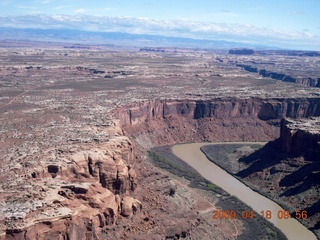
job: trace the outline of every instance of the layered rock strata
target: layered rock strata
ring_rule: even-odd
[[[154,100],[139,104],[129,106],[119,109],[117,115],[123,128],[130,134],[139,137],[137,142],[150,148],[154,145],[171,144],[177,142],[204,141],[248,141],[254,140],[258,141],[276,139],[279,135],[279,123],[281,118],[286,117],[297,118],[313,116],[320,116],[320,99],[268,99],[250,98],[246,99],[228,98],[220,98],[209,100],[176,100],[172,101],[160,100]]]
[[[311,154],[320,151],[320,118],[319,117],[315,118],[292,119],[288,118],[281,120],[281,133],[280,137],[282,144],[282,149],[285,153],[299,154],[304,154],[307,152]]]

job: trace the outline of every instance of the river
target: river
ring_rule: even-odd
[[[187,163],[201,174],[205,178],[211,182],[222,188],[228,193],[237,197],[253,209],[258,213],[262,211],[266,212],[267,210],[271,211],[272,217],[268,220],[271,222],[285,234],[289,240],[300,240],[304,239],[309,240],[317,239],[315,235],[309,230],[295,219],[294,218],[284,219],[279,219],[277,215],[279,211],[285,211],[279,205],[267,198],[254,191],[228,173],[212,162],[204,155],[200,149],[202,146],[209,145],[225,144],[227,143],[192,143],[190,144],[179,144],[172,147],[172,150],[175,155]],[[240,144],[242,145],[245,143],[235,142],[231,142],[227,144]],[[258,144],[255,142],[245,144]],[[226,210],[233,210],[231,209],[223,209]]]

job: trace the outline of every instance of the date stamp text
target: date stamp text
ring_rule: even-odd
[[[302,219],[304,220],[308,218],[308,214],[306,210],[296,210],[295,212],[291,213],[287,210],[280,210],[276,212],[273,212],[269,210],[263,210],[258,214],[252,211],[243,210],[242,212],[238,212],[234,210],[221,210],[217,209],[213,211],[213,214],[212,219],[234,219],[238,218],[243,219],[252,219],[261,217],[262,218],[268,219],[268,220],[272,218],[283,219],[295,218],[296,219]]]

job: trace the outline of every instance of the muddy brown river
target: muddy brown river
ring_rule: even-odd
[[[212,162],[202,153],[200,149],[203,146],[208,145],[227,144],[225,143],[192,143],[190,144],[181,144],[173,146],[172,149],[173,153],[187,163],[201,174],[205,178],[211,182],[222,188],[228,193],[237,197],[252,208],[258,213],[269,211],[271,212],[272,216],[269,220],[271,222],[285,234],[289,240],[310,240],[317,239],[315,235],[309,230],[295,219],[294,218],[284,219],[278,219],[278,211],[285,211],[279,205],[267,198],[254,191]],[[229,142],[228,144],[243,144],[245,143],[234,142]],[[257,142],[247,143],[250,144],[257,144]],[[231,211],[233,209],[223,209]],[[246,211],[250,209],[242,209]],[[241,218],[241,216],[237,216],[237,218]],[[262,216],[254,216],[258,218]]]

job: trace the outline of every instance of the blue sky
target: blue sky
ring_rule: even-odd
[[[133,33],[161,34],[171,36],[180,36],[211,39],[264,43],[275,46],[307,49],[320,50],[320,0],[185,0],[117,0],[113,1],[83,0],[0,0],[0,26],[21,27],[53,28],[65,27],[82,29],[92,31],[123,31]]]

